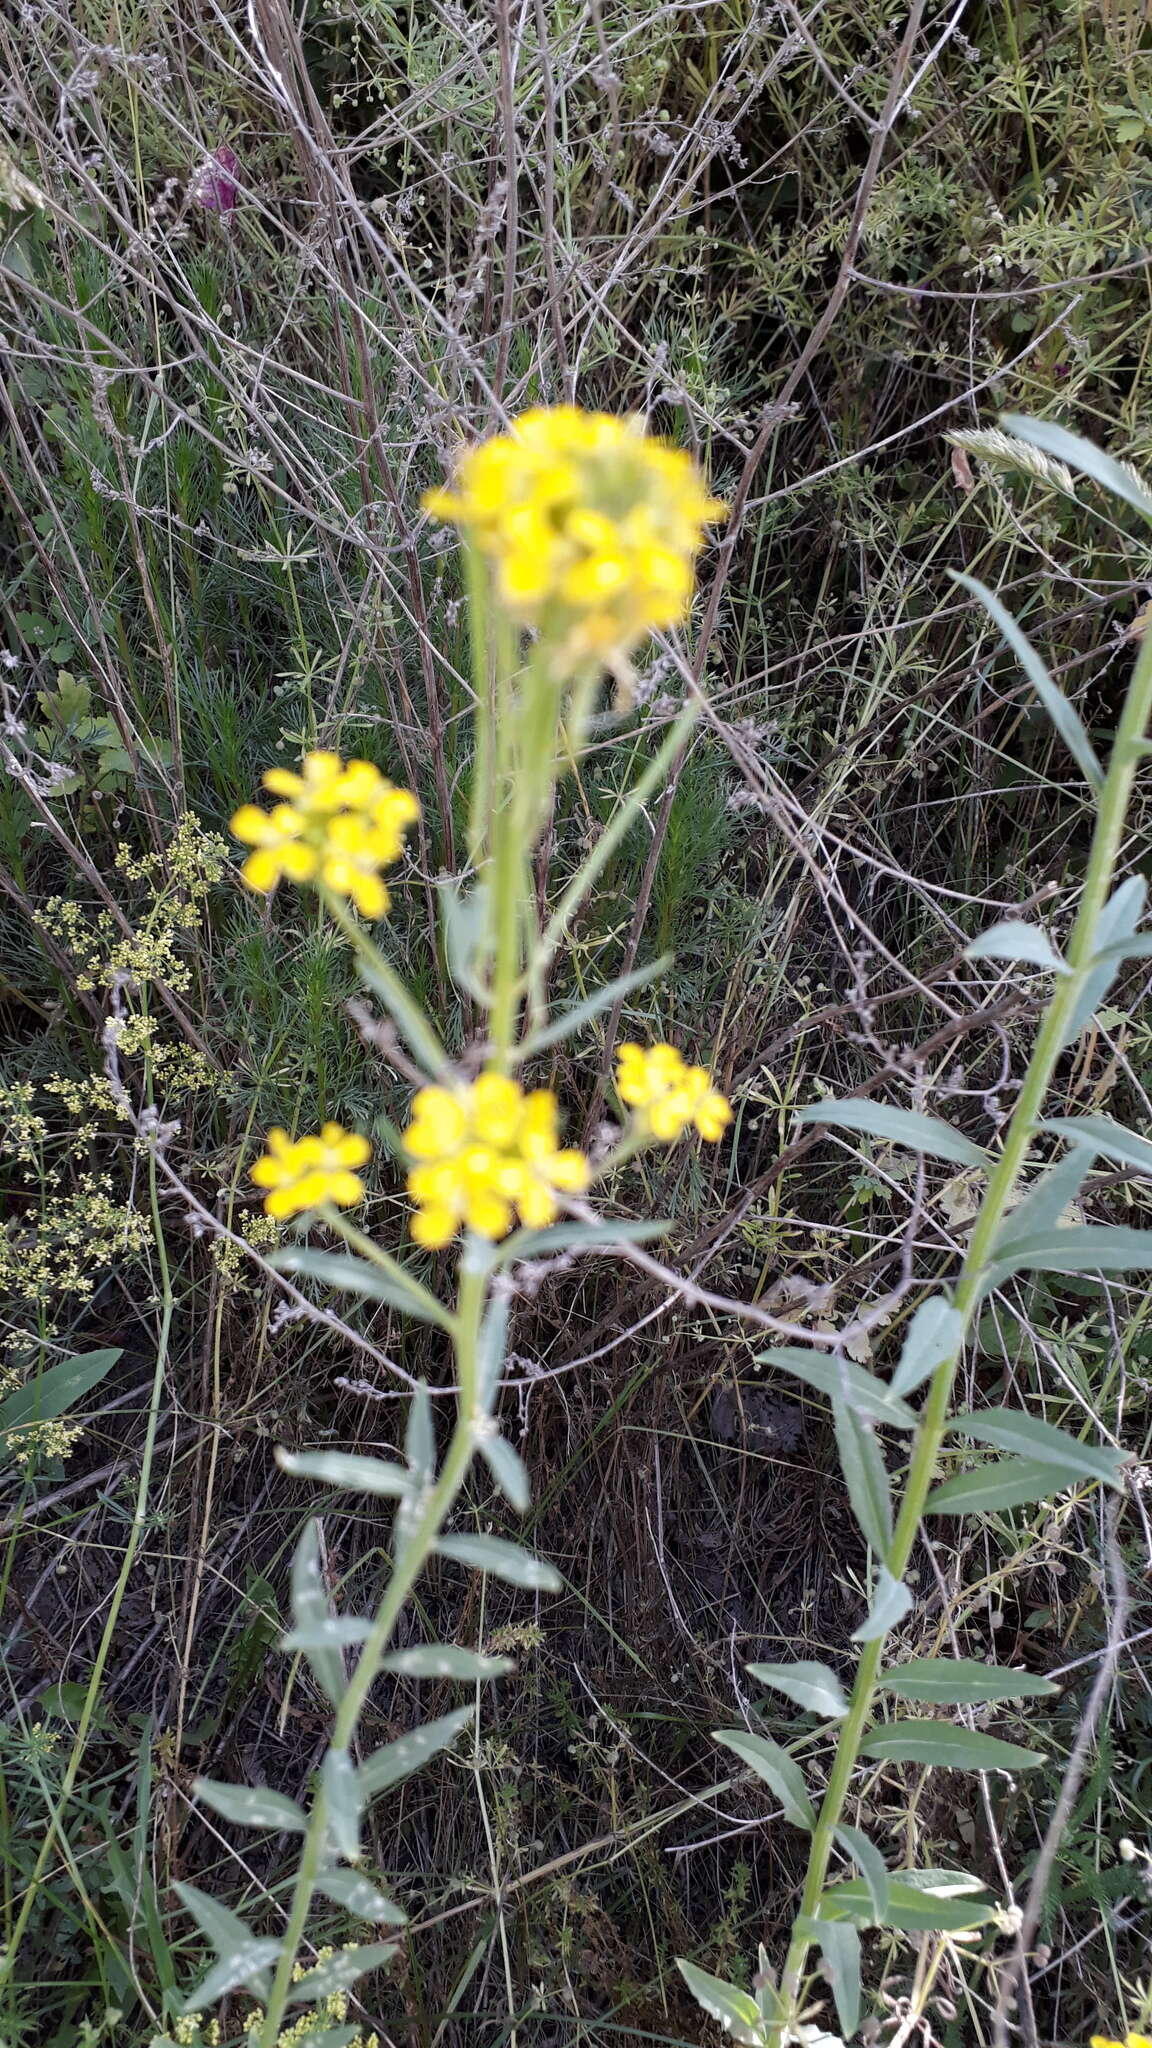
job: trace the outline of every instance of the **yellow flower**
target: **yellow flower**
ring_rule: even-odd
[[[516,1080],[491,1072],[455,1089],[433,1086],[420,1090],[413,1101],[413,1119],[403,1139],[413,1165],[406,1184],[418,1211],[411,1224],[413,1238],[430,1249],[446,1246],[462,1226],[492,1241],[506,1236],[517,1219],[533,1229],[552,1223],[559,1211],[558,1193],[581,1193],[587,1188],[591,1172],[581,1152],[558,1147],[558,1102],[549,1089],[524,1092]]]
[[[255,849],[243,864],[242,875],[251,888],[266,894],[284,877],[297,882],[319,881],[337,895],[350,898],[365,917],[376,919],[387,913],[391,897],[378,871],[402,856],[405,830],[420,815],[414,794],[394,786],[371,764],[357,759],[345,765],[336,753],[316,750],[304,758],[301,775],[278,767],[264,773],[263,787],[286,800],[265,811],[252,804],[242,806],[230,821],[234,836]]]
[[[727,1099],[713,1087],[708,1071],[698,1066],[689,1067],[676,1049],[663,1042],[646,1049],[628,1042],[618,1050],[617,1089],[622,1101],[635,1110],[641,1129],[662,1142],[673,1141],[692,1125],[706,1141],[719,1140],[733,1116]]]
[[[1147,2035],[1136,2033],[1127,2033],[1122,2043],[1109,2037],[1095,2036],[1091,2037],[1090,2048],[1152,2048],[1152,2039]]]
[[[337,1122],[324,1124],[321,1133],[293,1141],[281,1127],[268,1132],[268,1151],[255,1162],[250,1175],[256,1186],[268,1190],[263,1206],[270,1217],[287,1218],[329,1202],[345,1209],[362,1201],[365,1187],[354,1169],[365,1165],[372,1149],[364,1137],[346,1132]]]
[[[457,464],[452,488],[429,491],[422,503],[435,518],[455,523],[495,566],[497,595],[517,621],[538,628],[566,668],[596,664],[619,667],[650,631],[683,621],[692,595],[695,558],[704,542],[704,527],[725,517],[725,504],[709,496],[691,456],[644,433],[644,421],[560,406],[527,411],[509,430],[467,451]]]

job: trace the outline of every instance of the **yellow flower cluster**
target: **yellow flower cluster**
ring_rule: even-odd
[[[666,1143],[676,1139],[692,1126],[708,1141],[718,1141],[733,1117],[727,1098],[714,1088],[709,1074],[703,1067],[687,1065],[678,1050],[663,1042],[646,1049],[629,1042],[618,1048],[617,1089],[622,1101],[637,1112],[637,1122],[644,1133]]]
[[[284,877],[296,882],[319,881],[336,895],[350,898],[365,918],[384,917],[391,899],[379,871],[402,857],[405,829],[419,817],[419,804],[412,792],[394,787],[371,763],[355,759],[346,764],[332,751],[315,751],[304,757],[301,774],[274,768],[263,774],[263,787],[285,800],[266,812],[253,804],[242,805],[230,822],[235,837],[256,850],[243,862],[242,875],[251,888],[266,894]]]
[[[1090,2048],[1152,2048],[1152,2038],[1142,2033],[1127,2033],[1122,2043],[1109,2037],[1095,2036],[1091,2037]]]
[[[561,406],[527,411],[505,432],[465,452],[457,465],[451,488],[430,491],[422,502],[434,517],[457,524],[476,548],[494,564],[498,597],[515,619],[537,628],[568,670],[595,663],[619,666],[650,631],[679,623],[687,613],[705,525],[722,519],[727,508],[709,495],[690,455],[645,434],[643,421]]]
[[[364,1186],[355,1169],[366,1164],[372,1149],[364,1137],[346,1132],[337,1122],[326,1123],[319,1134],[292,1141],[281,1127],[268,1132],[268,1151],[253,1164],[250,1177],[257,1186],[268,1191],[263,1205],[268,1215],[281,1220],[330,1203],[338,1207],[353,1207],[363,1199]]]
[[[418,1211],[411,1225],[413,1238],[430,1249],[446,1246],[462,1225],[491,1241],[505,1237],[517,1217],[530,1228],[551,1224],[559,1211],[558,1193],[581,1194],[591,1178],[588,1162],[580,1151],[558,1147],[558,1103],[550,1090],[538,1089],[525,1093],[515,1080],[490,1072],[456,1089],[434,1086],[419,1091],[413,1101],[413,1119],[403,1139],[413,1165],[406,1184]]]

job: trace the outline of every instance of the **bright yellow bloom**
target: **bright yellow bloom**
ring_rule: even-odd
[[[724,503],[709,496],[691,455],[646,434],[642,420],[561,407],[531,409],[507,431],[467,451],[457,464],[452,488],[431,490],[422,501],[433,517],[455,523],[495,566],[497,592],[507,610],[521,623],[536,627],[569,670],[595,662],[618,668],[650,631],[683,621],[692,595],[695,558],[704,542],[704,527],[725,517]]]
[[[372,1149],[364,1137],[346,1132],[339,1123],[329,1122],[315,1135],[292,1141],[281,1127],[268,1132],[268,1151],[255,1162],[250,1177],[258,1187],[268,1190],[263,1207],[272,1218],[287,1218],[329,1202],[341,1208],[353,1207],[363,1199],[365,1186],[354,1169],[367,1163]]]
[[[406,1184],[418,1211],[411,1224],[413,1238],[430,1249],[446,1246],[462,1226],[492,1241],[508,1235],[518,1215],[523,1224],[536,1229],[552,1222],[559,1212],[558,1193],[581,1194],[588,1186],[591,1171],[582,1153],[558,1145],[558,1101],[549,1089],[524,1092],[516,1080],[490,1072],[456,1089],[432,1085],[418,1092],[413,1103],[413,1119],[403,1139],[413,1165]]]
[[[402,856],[405,830],[419,815],[419,805],[412,792],[394,787],[372,764],[356,759],[345,765],[336,753],[316,750],[304,758],[301,775],[278,767],[264,773],[262,786],[285,800],[266,812],[253,804],[243,805],[230,822],[234,836],[256,849],[243,864],[242,875],[251,888],[266,894],[284,877],[297,882],[319,881],[338,895],[350,898],[365,918],[380,918],[389,910],[390,895],[378,871]]]
[[[1146,2035],[1137,2033],[1127,2033],[1122,2043],[1109,2037],[1095,2036],[1091,2037],[1090,2048],[1152,2048],[1152,2038]]]
[[[631,1042],[619,1046],[616,1087],[622,1100],[635,1111],[642,1130],[664,1143],[674,1140],[692,1125],[706,1141],[719,1141],[733,1114],[727,1099],[715,1089],[707,1070],[698,1066],[689,1067],[676,1049],[663,1042],[646,1049]]]

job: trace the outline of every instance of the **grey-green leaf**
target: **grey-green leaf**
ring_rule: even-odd
[[[1120,1485],[1119,1472],[1132,1455],[1125,1450],[1087,1443],[1025,1412],[1001,1407],[955,1415],[950,1425],[951,1430],[1006,1451],[1046,1462],[1114,1486]]]
[[[266,1787],[239,1786],[198,1777],[193,1784],[195,1796],[230,1822],[259,1830],[305,1832],[306,1816],[295,1801]]]
[[[743,2044],[748,2048],[760,2048],[765,2036],[758,2007],[753,1999],[738,1987],[718,1978],[682,1959],[677,1959],[677,1966],[693,1996],[708,2015],[718,2021],[731,2040]]]
[[[1051,1681],[1032,1673],[961,1658],[919,1658],[881,1673],[877,1681],[879,1688],[906,1700],[931,1705],[976,1705],[999,1701],[1052,1696],[1060,1690]]]
[[[479,1450],[492,1475],[494,1481],[511,1506],[519,1513],[525,1513],[530,1504],[531,1494],[529,1474],[522,1458],[506,1438],[498,1435],[484,1435],[479,1438]]]
[[[218,1955],[225,1956],[251,1943],[255,1938],[245,1922],[213,1896],[186,1882],[174,1881],[174,1890]]]
[[[293,1617],[296,1628],[306,1632],[332,1618],[328,1596],[321,1571],[318,1524],[314,1518],[304,1526],[294,1555],[291,1586]],[[318,1681],[335,1707],[339,1705],[347,1686],[347,1679],[342,1656],[338,1646],[320,1646],[304,1653]]]
[[[894,1721],[874,1731],[862,1745],[862,1753],[877,1761],[918,1763],[936,1767],[983,1771],[1001,1768],[1015,1770],[1034,1768],[1046,1762],[1044,1754],[947,1722],[920,1718]]]
[[[888,1908],[890,1884],[889,1873],[882,1854],[866,1834],[852,1826],[841,1824],[834,1831],[837,1842],[855,1860],[868,1895],[874,1920],[883,1925]]]
[[[797,1826],[809,1831],[815,1826],[815,1814],[800,1767],[790,1755],[776,1743],[743,1730],[713,1731],[713,1739],[731,1750],[766,1782],[779,1800],[787,1819]]]
[[[398,1464],[362,1455],[331,1451],[293,1453],[280,1449],[277,1453],[277,1462],[286,1473],[352,1491],[364,1492],[380,1497],[403,1498],[411,1491],[412,1482],[409,1472]]]
[[[381,1302],[417,1319],[447,1327],[451,1326],[451,1313],[412,1275],[393,1260],[385,1270],[366,1260],[352,1256],[307,1249],[287,1248],[273,1254],[269,1261],[276,1269],[294,1277],[311,1279],[330,1289]]]
[[[979,1927],[993,1918],[994,1908],[988,1903],[934,1895],[920,1890],[909,1882],[908,1872],[891,1876],[887,1904],[882,1918],[876,1914],[869,1888],[862,1878],[850,1879],[829,1887],[820,1903],[823,1917],[842,1916],[864,1926],[880,1925],[907,1932],[930,1931],[959,1931]]]
[[[919,1152],[965,1165],[987,1168],[990,1162],[987,1154],[941,1119],[897,1108],[861,1097],[817,1102],[804,1106],[795,1112],[798,1122],[846,1129],[897,1143]]]
[[[910,1320],[898,1364],[891,1384],[894,1394],[905,1396],[915,1390],[944,1363],[954,1357],[963,1341],[964,1320],[943,1295],[936,1295],[922,1302]]]
[[[965,957],[972,961],[988,958],[1035,965],[1058,973],[1066,972],[1065,964],[1041,927],[1016,920],[1005,920],[991,927],[965,948]]]
[[[1081,1148],[1071,1148],[1041,1171],[1001,1224],[990,1255],[990,1263],[1011,1257],[1013,1244],[1064,1226],[1062,1220],[1071,1203],[1075,1202],[1091,1165],[1091,1155]]]
[[[993,1261],[982,1277],[986,1288],[994,1288],[1015,1272],[1033,1270],[1079,1274],[1144,1271],[1152,1269],[1152,1233],[1115,1226],[1068,1226],[998,1247]]]
[[[420,1380],[413,1389],[409,1403],[405,1433],[405,1456],[414,1488],[418,1491],[429,1482],[433,1474],[435,1458],[435,1442],[431,1400],[427,1384]]]
[[[340,1949],[304,1976],[294,1982],[288,1994],[288,2004],[309,2003],[353,1988],[359,1978],[371,1971],[382,1968],[389,1964],[397,1952],[396,1943],[384,1944],[367,1944],[351,1949]]]
[[[404,1925],[408,1919],[403,1910],[385,1895],[366,1877],[356,1870],[323,1869],[316,1879],[316,1889],[326,1897],[363,1919],[377,1924]]]
[[[859,1933],[853,1921],[800,1916],[797,1923],[799,1929],[818,1942],[827,1968],[840,2027],[845,2039],[850,2039],[859,2027],[861,2000],[861,1949]]]
[[[1083,1474],[1032,1458],[1008,1458],[990,1462],[952,1477],[931,1492],[925,1504],[925,1514],[959,1516],[980,1512],[992,1512],[1048,1500],[1080,1482]]]
[[[1089,1116],[1045,1119],[1039,1124],[1040,1129],[1057,1135],[1070,1144],[1083,1147],[1093,1154],[1099,1154],[1144,1173],[1152,1173],[1152,1144],[1124,1127],[1103,1116]]]
[[[1128,878],[1117,887],[1099,915],[1093,937],[1094,955],[1062,1034],[1061,1043],[1066,1046],[1072,1044],[1103,1002],[1119,972],[1126,952],[1126,942],[1133,938],[1144,910],[1147,887],[1144,877],[1137,875]]]
[[[892,1540],[893,1517],[890,1487],[881,1451],[871,1427],[841,1401],[833,1403],[835,1431],[839,1458],[853,1512],[862,1531],[878,1558],[885,1558]]]
[[[0,1405],[0,1437],[42,1421],[54,1420],[66,1412],[103,1380],[122,1356],[121,1348],[109,1348],[63,1358],[8,1394]]]
[[[320,1776],[321,1790],[324,1801],[324,1817],[334,1847],[348,1863],[357,1863],[360,1855],[360,1838],[359,1827],[364,1795],[356,1765],[347,1749],[329,1748],[323,1760]]]
[[[323,1651],[333,1648],[353,1647],[367,1640],[372,1632],[373,1623],[367,1618],[361,1617],[329,1615],[320,1620],[292,1630],[282,1637],[281,1646],[285,1651],[309,1654],[314,1651]]]
[[[629,1221],[621,1220],[606,1220],[600,1223],[567,1222],[536,1230],[518,1230],[493,1249],[489,1263],[492,1269],[520,1261],[546,1258],[567,1250],[582,1251],[629,1243],[642,1243],[654,1240],[667,1233],[670,1223],[660,1220]]]
[[[1103,772],[1077,711],[1051,677],[1047,668],[1016,620],[995,595],[977,579],[960,572],[952,571],[953,580],[971,592],[985,608],[1020,663],[1055,728],[1092,788],[1099,791],[1103,784]]]
[[[866,1642],[882,1638],[907,1614],[913,1605],[912,1596],[906,1585],[891,1574],[882,1564],[878,1569],[871,1608],[865,1620],[852,1634],[852,1641]]]
[[[454,1741],[461,1730],[474,1721],[475,1709],[470,1705],[422,1725],[378,1750],[360,1765],[360,1783],[366,1798],[374,1798],[405,1778]]]
[[[564,1581],[551,1565],[503,1539],[477,1535],[449,1535],[439,1539],[436,1545],[437,1553],[455,1561],[492,1574],[509,1583],[528,1590],[560,1592]]]
[[[816,1661],[799,1660],[789,1663],[757,1663],[746,1666],[750,1675],[759,1682],[769,1686],[806,1710],[828,1719],[840,1719],[847,1713],[849,1704],[837,1675],[825,1665]]]
[[[586,998],[560,1013],[547,1025],[529,1034],[518,1049],[520,1058],[529,1058],[575,1034],[586,1025],[632,993],[666,973],[674,963],[674,954],[666,953],[655,961],[605,983]]]
[[[243,1985],[261,1999],[267,1996],[269,1979],[266,1974],[279,1958],[281,1944],[277,1938],[254,1938],[221,1958],[201,1981],[183,2009],[186,2015],[199,2013],[229,1992]]]
[[[845,1357],[792,1346],[777,1346],[757,1355],[757,1362],[770,1364],[816,1388],[830,1398],[842,1402],[858,1414],[898,1428],[914,1428],[917,1419],[915,1414],[891,1387]]]
[[[1152,522],[1152,493],[1132,471],[1089,441],[1049,421],[1010,413],[1001,415],[1001,424],[1005,431],[1048,453],[1070,468],[1088,475],[1106,491],[1120,498],[1147,520]]]
[[[493,1409],[506,1354],[510,1303],[507,1294],[498,1291],[491,1296],[484,1314],[477,1342],[477,1402],[482,1413],[487,1416]]]
[[[496,1678],[514,1669],[513,1660],[502,1656],[484,1656],[461,1646],[436,1644],[425,1646],[417,1646],[389,1653],[382,1661],[383,1668],[408,1677],[472,1681]]]

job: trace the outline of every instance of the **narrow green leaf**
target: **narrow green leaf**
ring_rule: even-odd
[[[718,2021],[730,2039],[749,2048],[759,2048],[766,2038],[756,2002],[741,1989],[702,1970],[682,1959],[677,1959],[677,1966],[692,1994],[709,2017]]]
[[[877,1557],[885,1558],[891,1543],[893,1526],[891,1492],[882,1454],[870,1424],[862,1420],[840,1400],[834,1406],[834,1422],[839,1458],[853,1512],[862,1531]]]
[[[1070,1144],[1083,1147],[1094,1155],[1099,1154],[1144,1173],[1152,1173],[1152,1144],[1104,1116],[1091,1116],[1044,1119],[1037,1128],[1061,1137]]]
[[[279,1959],[281,1943],[275,1938],[254,1938],[221,1958],[202,1980],[183,2008],[185,2016],[199,2013],[242,1984],[260,1999],[267,1998],[270,1980],[267,1973]]]
[[[64,1358],[8,1394],[0,1405],[0,1434],[6,1435],[38,1422],[55,1420],[70,1409],[104,1379],[122,1356],[121,1348],[110,1348]]]
[[[1098,918],[1093,936],[1094,955],[1062,1034],[1061,1043],[1066,1047],[1074,1042],[1102,1004],[1118,974],[1127,950],[1127,942],[1133,938],[1144,911],[1147,886],[1143,876],[1128,877],[1116,888]]]
[[[374,1923],[399,1926],[407,1923],[407,1914],[385,1895],[367,1878],[356,1871],[340,1869],[324,1869],[316,1878],[316,1887],[325,1897],[361,1918]]]
[[[340,1949],[293,1983],[288,1995],[288,2004],[311,2003],[351,1989],[363,1975],[387,1966],[397,1954],[397,1944],[367,1944],[351,1949]]]
[[[419,1492],[432,1478],[435,1462],[435,1440],[431,1401],[427,1384],[421,1380],[413,1389],[409,1403],[405,1434],[405,1455],[414,1489]]]
[[[1048,1166],[1044,1167],[1001,1224],[990,1255],[992,1261],[1011,1255],[1012,1243],[1063,1227],[1071,1204],[1075,1203],[1091,1164],[1090,1155],[1082,1149],[1071,1148]]]
[[[1068,971],[1063,960],[1041,928],[1018,920],[1005,920],[991,927],[965,948],[965,957],[971,961],[989,958],[1035,965],[1059,973]]]
[[[832,1399],[841,1402],[860,1416],[883,1422],[893,1427],[910,1429],[916,1426],[916,1415],[891,1387],[844,1357],[793,1346],[777,1346],[757,1355],[757,1362],[770,1364],[816,1388]]]
[[[349,1863],[356,1863],[360,1856],[360,1820],[364,1797],[356,1765],[347,1749],[330,1747],[323,1758],[320,1776],[325,1822],[335,1850]]]
[[[526,1467],[519,1454],[506,1438],[495,1434],[480,1436],[478,1448],[500,1491],[518,1513],[526,1513],[531,1501],[530,1478]]]
[[[883,1638],[908,1613],[913,1604],[912,1595],[902,1581],[895,1578],[882,1564],[878,1568],[871,1609],[865,1621],[852,1634],[852,1641],[866,1642]]]
[[[559,1593],[563,1588],[563,1580],[549,1563],[533,1556],[516,1545],[495,1537],[475,1535],[449,1535],[439,1539],[436,1545],[437,1553],[458,1562],[492,1574],[509,1583],[528,1590]]]
[[[494,1270],[515,1262],[547,1258],[568,1250],[581,1251],[628,1243],[643,1243],[654,1240],[667,1233],[671,1224],[661,1220],[636,1221],[608,1220],[600,1223],[567,1222],[536,1230],[519,1229],[492,1250],[489,1267]]]
[[[318,1521],[312,1517],[303,1529],[294,1555],[291,1584],[292,1611],[295,1628],[305,1633],[322,1627],[323,1623],[333,1618],[321,1569]],[[347,1686],[347,1675],[339,1646],[322,1644],[304,1653],[313,1673],[334,1706],[339,1706]]]
[[[294,1277],[311,1279],[330,1289],[381,1302],[415,1318],[448,1329],[452,1327],[451,1312],[397,1261],[389,1260],[386,1269],[354,1256],[301,1248],[285,1248],[270,1255],[269,1261],[277,1270]]]
[[[1015,1240],[998,1248],[993,1261],[982,1276],[986,1288],[995,1288],[1014,1272],[1034,1270],[1080,1274],[1144,1271],[1152,1269],[1152,1233],[1115,1226],[1068,1226],[1023,1240]]]
[[[908,1701],[936,1705],[976,1705],[1005,1700],[1053,1696],[1060,1690],[1051,1681],[1032,1673],[961,1658],[921,1658],[880,1673],[877,1687]]]
[[[329,1615],[302,1628],[294,1628],[281,1638],[281,1647],[286,1651],[307,1653],[335,1648],[353,1647],[365,1641],[371,1634],[373,1625],[370,1619],[361,1617]]]
[[[849,1704],[837,1675],[821,1662],[798,1660],[787,1664],[759,1663],[746,1666],[749,1674],[759,1682],[768,1685],[804,1709],[829,1719],[840,1719],[847,1713]]]
[[[876,1914],[868,1887],[861,1877],[843,1881],[828,1888],[821,1902],[821,1916],[851,1919],[861,1926],[880,1925],[905,1932],[970,1930],[985,1924],[994,1918],[995,1908],[989,1903],[924,1892],[910,1882],[911,1873],[901,1872],[890,1879],[888,1901],[882,1918]]]
[[[1002,1407],[955,1415],[949,1427],[957,1433],[993,1444],[997,1448],[1058,1466],[1114,1486],[1121,1484],[1118,1474],[1132,1454],[1124,1450],[1085,1442],[1027,1413]]]
[[[1103,772],[1077,711],[1052,678],[1047,668],[1016,620],[995,594],[977,579],[960,572],[951,571],[953,580],[971,592],[984,607],[1020,663],[1055,728],[1093,790],[1099,791],[1103,784]]]
[[[199,1777],[192,1782],[195,1796],[232,1823],[260,1830],[304,1832],[307,1818],[297,1803],[288,1797],[264,1787],[241,1786]]]
[[[959,1516],[977,1512],[991,1512],[1045,1501],[1081,1482],[1083,1474],[1032,1458],[1008,1458],[990,1462],[952,1477],[933,1490],[925,1504],[925,1513]]]
[[[965,1165],[989,1167],[988,1154],[940,1119],[860,1098],[822,1101],[804,1106],[795,1112],[798,1122],[842,1128],[897,1143],[919,1152]]]
[[[507,1294],[497,1290],[490,1298],[484,1314],[477,1343],[477,1400],[481,1413],[486,1416],[492,1413],[506,1355],[510,1302]]]
[[[917,1388],[943,1364],[957,1353],[963,1340],[964,1328],[963,1319],[943,1295],[931,1297],[920,1304],[909,1323],[898,1365],[891,1384],[893,1393],[905,1397]]]
[[[602,985],[591,995],[557,1015],[549,1024],[529,1034],[519,1048],[518,1057],[527,1059],[575,1034],[617,1002],[666,973],[674,963],[674,954],[666,953],[654,962],[635,969]]]
[[[874,1730],[862,1746],[862,1753],[877,1761],[918,1763],[936,1767],[983,1771],[1000,1768],[1017,1770],[1037,1767],[1047,1761],[1043,1754],[951,1723],[922,1718],[895,1721]]]
[[[332,1451],[293,1453],[279,1448],[276,1454],[280,1468],[292,1476],[315,1480],[325,1484],[383,1497],[404,1498],[411,1490],[412,1483],[410,1473],[402,1466],[366,1456]]]
[[[213,1896],[186,1882],[174,1881],[173,1887],[179,1898],[219,1956],[227,1956],[250,1944],[255,1938],[251,1930],[243,1920]]]
[[[841,1823],[834,1831],[836,1841],[857,1864],[871,1906],[873,1919],[879,1924],[883,1924],[888,1910],[890,1886],[889,1873],[882,1854],[863,1831]]]
[[[358,973],[368,988],[379,998],[423,1070],[442,1082],[450,1084],[453,1078],[452,1066],[444,1049],[421,1009],[397,973],[383,959],[372,965],[361,957],[357,961]]]
[[[859,2026],[861,2000],[861,1951],[859,1934],[853,1922],[802,1915],[797,1917],[797,1931],[819,1944],[827,1969],[840,2026],[845,2037],[850,2038]]]
[[[374,1798],[405,1778],[454,1741],[460,1731],[474,1721],[475,1709],[471,1704],[416,1728],[404,1736],[386,1745],[364,1761],[360,1767],[360,1781],[365,1798]]]
[[[1091,442],[1049,421],[1010,413],[999,416],[1005,431],[1048,453],[1067,466],[1089,476],[1106,491],[1120,498],[1147,520],[1152,521],[1152,493],[1127,465],[1119,462]]]
[[[786,1817],[792,1824],[809,1831],[815,1826],[815,1814],[801,1769],[792,1757],[776,1743],[743,1730],[713,1731],[713,1739],[731,1750],[766,1782],[780,1802]]]
[[[408,1677],[470,1681],[493,1679],[514,1669],[513,1659],[501,1656],[484,1656],[461,1646],[436,1644],[425,1646],[417,1646],[389,1653],[382,1661],[382,1668]]]

